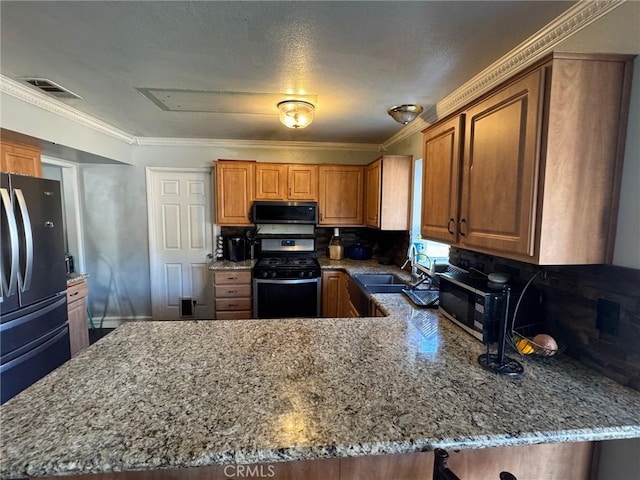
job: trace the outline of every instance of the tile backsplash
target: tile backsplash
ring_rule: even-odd
[[[408,247],[409,237],[408,231],[383,231],[367,228],[347,228],[339,228],[340,236],[345,248],[358,243],[372,247],[374,257],[389,257],[393,264],[400,266],[404,261]],[[328,256],[328,246],[335,228],[322,228],[318,227],[316,230],[316,242],[318,253],[323,256]]]
[[[550,327],[561,334],[561,340],[567,347],[565,353],[577,359],[582,363],[626,386],[640,391],[640,270],[606,265],[566,266],[537,266],[451,247],[450,262],[460,266],[478,268],[486,273],[505,272],[524,284],[537,272],[543,272],[531,283],[542,292],[545,320]]]
[[[404,262],[409,243],[409,231],[382,231],[374,229],[357,227],[340,227],[340,235],[345,247],[347,247],[358,243],[372,247],[374,257],[380,257],[385,256],[390,258],[392,263],[399,266]],[[315,227],[316,245],[316,250],[320,256],[328,256],[328,246],[334,231],[334,227]],[[244,236],[249,232],[254,235],[255,229],[251,227],[221,227],[221,235],[226,236]]]

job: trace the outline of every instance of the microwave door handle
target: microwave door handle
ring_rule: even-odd
[[[33,269],[33,261],[34,251],[32,226],[28,210],[24,196],[20,189],[15,189],[15,194],[20,210],[23,223],[23,229],[25,237],[25,270],[24,275],[21,279],[21,283],[20,288],[23,293],[30,289],[31,280]]]
[[[17,270],[19,262],[19,247],[18,230],[10,196],[8,190],[3,188],[0,191],[1,202],[7,219],[10,241],[11,254],[9,275],[7,279],[5,268],[4,266],[1,273],[2,280],[0,286],[2,293],[0,298],[11,296],[16,293],[17,279]]]

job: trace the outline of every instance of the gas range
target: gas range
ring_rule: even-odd
[[[321,270],[315,249],[315,237],[306,235],[292,236],[275,236],[261,237],[261,255],[253,269],[253,313],[255,318],[292,318],[319,317],[321,312]]]
[[[254,268],[254,277],[260,279],[312,279],[321,277],[321,271],[315,248],[315,237],[308,235],[287,236],[283,235],[269,235],[261,238],[261,255]]]
[[[259,259],[254,267],[254,276],[258,278],[289,279],[306,278],[317,278],[321,276],[321,269],[317,258],[288,254],[287,256],[264,256]]]

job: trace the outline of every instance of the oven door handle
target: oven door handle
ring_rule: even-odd
[[[256,284],[257,283],[282,284],[294,284],[311,283],[315,283],[321,279],[318,277],[315,278],[303,279],[255,279]]]

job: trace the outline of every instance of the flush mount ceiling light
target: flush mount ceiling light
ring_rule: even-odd
[[[305,101],[299,100],[286,100],[278,103],[279,116],[281,123],[290,128],[298,129],[299,128],[304,128],[312,123],[314,116],[314,105]]]
[[[400,123],[405,125],[409,123],[415,119],[419,115],[423,112],[423,107],[420,105],[408,104],[403,105],[395,106],[388,109],[388,114],[395,120]]]

